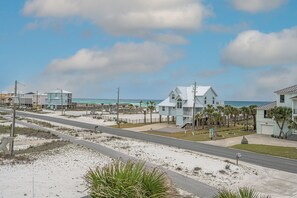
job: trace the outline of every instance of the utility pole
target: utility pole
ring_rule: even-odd
[[[118,127],[120,127],[119,116],[119,97],[120,89],[118,86],[117,95],[117,121]]]
[[[38,107],[39,103],[38,100],[39,100],[38,96],[38,92],[37,90],[37,94],[36,99],[37,97],[36,101],[37,99],[36,103],[37,107],[36,105],[36,109],[40,109]]]
[[[12,138],[10,146],[10,154],[12,157],[13,153],[14,139],[15,127],[16,111],[16,104],[17,88],[17,83],[18,83],[15,79],[15,87],[14,94],[15,98],[14,96],[13,111],[13,118],[12,127],[10,133],[10,137]]]
[[[63,115],[63,90],[61,88],[61,112],[62,114],[60,115]]]
[[[193,89],[194,93],[193,96],[194,94],[193,103],[193,108],[192,123],[192,131],[194,134],[195,126],[195,108],[196,94],[196,82],[195,80],[194,87],[194,91]]]

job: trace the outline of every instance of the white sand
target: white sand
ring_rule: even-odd
[[[200,181],[208,184],[217,188],[226,188],[235,189],[239,187],[247,186],[255,188],[258,191],[262,193],[271,195],[273,197],[297,197],[297,174],[294,174],[258,166],[246,163],[240,162],[240,166],[238,166],[225,162],[225,159],[187,150],[145,142],[127,138],[115,139],[117,138],[110,139],[111,135],[103,133],[104,134],[96,134],[80,130],[77,134],[82,138],[99,143],[129,155],[170,169],[189,176]],[[75,132],[65,130],[64,133],[72,134]]]
[[[87,195],[86,188],[83,177],[89,169],[97,166],[101,167],[111,162],[111,159],[85,148],[73,145],[68,145],[68,146],[41,154],[41,155],[36,156],[38,159],[32,163],[28,164],[23,164],[11,166],[12,165],[4,165],[0,166],[0,197],[8,198],[13,197],[13,198],[24,197],[61,197],[65,198],[82,197]]]

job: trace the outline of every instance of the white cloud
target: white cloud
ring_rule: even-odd
[[[47,67],[41,77],[40,81],[36,86],[46,90],[55,89],[58,87],[63,87],[71,90],[80,92],[91,85],[96,86],[104,82],[108,82],[112,83],[119,78],[124,77],[130,77],[134,75],[148,74],[152,74],[159,71],[169,63],[179,57],[180,53],[171,51],[167,46],[158,44],[151,42],[146,42],[142,43],[119,43],[115,45],[110,49],[82,49],[78,51],[73,55],[67,58],[53,60]]]
[[[297,65],[291,67],[285,67],[273,68],[260,72],[253,72],[248,75],[245,80],[244,87],[240,87],[242,88],[233,97],[237,99],[254,100],[275,100],[275,96],[274,91],[291,86],[297,84]]]
[[[187,39],[179,35],[175,34],[167,33],[169,34],[162,34],[152,35],[152,38],[150,39],[160,42],[170,44],[183,45],[188,43]]]
[[[135,35],[144,34],[150,31],[156,31],[165,29],[190,31],[199,29],[201,27],[203,19],[210,14],[210,10],[203,5],[200,0],[152,0],[148,1],[130,0],[99,0],[78,0],[74,1],[70,0],[27,0],[23,9],[23,13],[26,15],[31,15],[42,18],[56,18],[56,19],[77,17],[82,19],[89,20],[105,30],[114,34],[124,34]]]
[[[233,7],[239,10],[251,13],[255,13],[265,11],[269,11],[277,8],[287,2],[287,0],[230,0]]]
[[[222,57],[222,62],[228,64],[245,67],[255,67],[271,65],[271,66],[282,65],[297,64],[297,28],[292,28],[290,29],[286,29],[280,32],[266,34],[255,30],[246,31],[239,34],[236,39],[230,42],[227,47],[223,50]]]

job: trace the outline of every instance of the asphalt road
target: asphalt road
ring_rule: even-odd
[[[208,154],[235,160],[236,153],[240,152],[243,157],[239,160],[246,162],[269,168],[280,170],[293,173],[297,173],[297,160],[283,158],[266,155],[243,151],[222,147],[195,142],[170,138],[159,136],[125,130],[114,128],[99,126],[99,130],[103,132],[115,135],[131,138],[142,140],[144,141],[156,143],[190,150]],[[35,118],[44,120],[78,127],[87,129],[94,130],[96,125],[81,122],[58,118],[50,117],[44,115],[27,113],[23,112],[18,112],[17,115],[20,116]]]
[[[176,187],[182,189],[199,197],[208,198],[214,197],[217,193],[219,191],[215,188],[203,183],[183,175],[178,173],[162,167],[157,167],[166,173]],[[125,154],[106,147],[96,143],[84,140],[68,135],[62,133],[54,130],[49,129],[39,126],[24,122],[20,121],[15,122],[34,129],[50,131],[51,133],[56,135],[64,140],[67,140],[76,144],[83,146],[101,153],[102,154],[108,156],[112,158],[117,159],[124,161],[132,160],[137,161],[138,159]],[[157,166],[149,162],[145,162],[146,167],[153,168]],[[87,196],[83,198],[88,198]]]

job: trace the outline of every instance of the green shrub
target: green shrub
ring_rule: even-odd
[[[224,190],[219,191],[218,195],[214,196],[214,198],[268,198],[271,196],[262,196],[253,189],[251,188],[243,187],[245,188],[240,188],[239,187],[238,192],[234,192],[229,190],[224,189]]]
[[[152,197],[157,198],[166,197],[170,197],[171,188],[168,182],[166,175],[155,168],[151,170],[145,169],[144,164],[145,163],[137,162],[136,163],[129,161],[126,163],[119,161],[115,162],[102,168],[97,167],[95,170],[89,170],[85,177],[85,181],[87,182],[87,187],[90,193],[91,197],[96,198],[111,197],[134,198]]]

